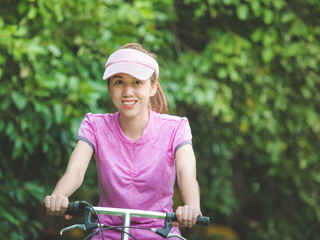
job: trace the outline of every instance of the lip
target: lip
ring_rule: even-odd
[[[126,101],[122,101],[123,106],[127,109],[131,109],[135,107],[137,103],[137,100],[124,100]],[[125,102],[135,102],[131,104],[130,105],[126,105]]]

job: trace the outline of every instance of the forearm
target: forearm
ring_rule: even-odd
[[[81,185],[91,157],[93,152],[92,148],[84,141],[78,141],[78,142],[69,160],[67,168],[65,173],[56,185],[51,195],[45,197],[44,202],[46,210],[49,215],[53,215],[60,216],[64,214],[68,206],[69,201],[68,199]],[[69,218],[68,216],[65,218]]]
[[[89,162],[93,152],[92,148],[85,142],[79,140],[78,142],[72,154],[71,154],[69,162],[66,171],[62,177],[58,182],[55,187],[54,192],[53,190],[52,195],[60,195],[70,197],[81,185],[83,181],[85,173],[89,164]]]
[[[181,175],[178,179],[178,184],[182,199],[185,205],[187,205],[191,206],[200,210],[200,188],[195,176],[190,176],[187,174],[181,174]]]
[[[194,207],[200,211],[200,190],[198,182],[196,178],[196,161],[192,146],[193,145],[185,145],[179,149],[176,153],[176,159],[177,179],[179,188],[184,204]]]
[[[179,206],[176,211],[176,215],[179,223],[175,223],[175,226],[182,226],[193,227],[195,224],[198,216],[202,215],[200,207],[200,195],[199,186],[197,181],[195,172],[190,172],[180,172],[177,177],[178,179],[178,183],[182,199],[184,203],[184,206]]]
[[[69,197],[80,187],[83,181],[83,176],[75,171],[67,171],[58,182],[55,187],[52,193],[52,195],[61,195]]]

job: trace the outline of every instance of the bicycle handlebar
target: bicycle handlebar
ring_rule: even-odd
[[[104,210],[104,212],[108,212],[109,215],[121,215],[126,212],[130,212],[132,216],[143,217],[144,214],[146,218],[147,217],[160,218],[165,218],[166,214],[164,213],[155,212],[140,210],[121,209],[119,208],[104,208],[94,207],[97,211],[103,213],[103,212],[103,208],[108,210]],[[70,202],[66,211],[66,214],[74,216],[83,216],[85,206],[89,204],[88,203],[84,201],[77,201],[73,202]],[[210,221],[210,218],[205,216],[198,216],[196,223],[196,224],[203,225],[208,225]],[[167,213],[168,214],[170,214],[170,219],[171,217],[172,221],[177,221],[177,218],[175,213]]]
[[[122,232],[125,233],[121,239],[125,240],[129,239],[129,235],[130,221],[131,217],[153,218],[158,219],[164,219],[165,226],[161,229],[152,228],[147,230],[150,230],[164,238],[168,238],[177,237],[184,240],[186,239],[177,234],[170,233],[172,226],[172,222],[177,221],[175,213],[169,212],[166,213],[150,211],[129,209],[116,208],[100,207],[95,207],[91,205],[84,201],[77,201],[73,202],[70,202],[66,211],[66,214],[77,216],[82,216],[84,224],[78,224],[68,227],[60,231],[61,236],[65,231],[71,230],[73,228],[80,228],[86,231],[88,230],[92,230],[96,228],[100,228],[100,231],[103,231],[103,227],[106,227],[100,221],[98,213],[110,215],[123,216],[123,228]],[[211,218],[203,216],[198,216],[196,223],[202,225],[208,225]],[[91,222],[92,211],[98,216],[99,223]]]

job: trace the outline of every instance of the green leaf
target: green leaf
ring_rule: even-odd
[[[237,70],[232,66],[228,67],[228,68],[230,79],[234,82],[241,82],[241,78]]]
[[[237,15],[240,20],[244,21],[248,19],[249,13],[249,9],[248,5],[242,4],[240,4],[237,8]]]
[[[218,70],[217,74],[220,79],[224,79],[227,78],[228,74],[227,70],[225,69],[227,68],[220,67]]]
[[[27,98],[23,95],[17,92],[13,92],[11,95],[11,99],[12,97],[13,102],[18,109],[22,110],[26,107],[27,103]]]
[[[1,110],[5,111],[6,110],[9,108],[11,103],[10,96],[5,96],[3,100],[2,98],[1,105]]]
[[[32,6],[29,10],[28,13],[27,17],[29,18],[27,19],[35,19],[37,15],[37,9],[36,8]]]
[[[54,118],[56,123],[60,124],[62,122],[63,116],[63,110],[62,105],[58,104],[55,104],[54,107]]]
[[[12,158],[15,159],[19,157],[20,155],[21,157],[22,151],[23,142],[22,138],[18,137],[20,138],[16,138],[14,142],[14,146],[12,154]]]
[[[227,5],[231,5],[233,2],[233,0],[222,0],[223,3]]]
[[[272,11],[273,10],[268,9],[264,9],[263,14],[263,19],[266,24],[271,24],[273,21],[274,15]]]
[[[43,186],[42,186],[35,182],[27,182],[24,187],[25,187],[29,194],[35,198],[36,199],[40,201],[42,200],[44,192],[44,190]]]
[[[2,119],[0,119],[0,131],[1,133],[4,128],[5,126],[5,121]]]
[[[264,48],[262,52],[262,56],[263,62],[267,63],[271,62],[274,57],[274,53],[272,49],[273,48]]]
[[[295,16],[293,12],[287,12],[281,16],[281,20],[283,23],[287,23],[293,20],[294,20]]]
[[[56,45],[52,44],[48,44],[48,46],[47,46],[49,50],[53,55],[57,57],[61,56],[61,52],[60,50]]]
[[[2,209],[1,210],[1,216],[3,217],[11,223],[17,226],[21,223],[16,219],[15,218],[11,213],[7,212]]]
[[[254,14],[254,16],[259,17],[260,17],[262,8],[261,9],[260,0],[252,0],[250,1],[251,5],[251,8]]]

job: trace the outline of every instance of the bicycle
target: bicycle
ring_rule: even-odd
[[[177,220],[175,214],[176,213],[166,212],[168,213],[150,211],[130,209],[115,208],[103,207],[95,207],[84,201],[77,201],[73,202],[70,202],[68,207],[65,213],[74,216],[81,216],[83,220],[84,224],[76,224],[65,228],[60,231],[60,236],[65,232],[75,228],[79,228],[86,231],[97,229],[82,240],[88,239],[95,234],[101,232],[104,240],[104,235],[103,231],[110,229],[117,229],[122,232],[121,236],[121,240],[129,240],[129,236],[137,240],[139,240],[130,234],[130,228],[136,228],[144,230],[148,230],[153,232],[158,235],[164,238],[171,238],[176,237],[183,240],[188,240],[177,234],[170,233],[172,226],[172,222]],[[164,227],[160,229],[154,228],[150,228],[134,227],[130,226],[131,224],[131,217],[138,217],[160,219],[164,219]],[[122,226],[106,226],[102,224],[98,214],[104,214],[116,216],[122,216]],[[208,225],[211,218],[203,216],[199,216],[196,223],[202,225]],[[97,216],[97,222],[92,222],[92,212]]]

